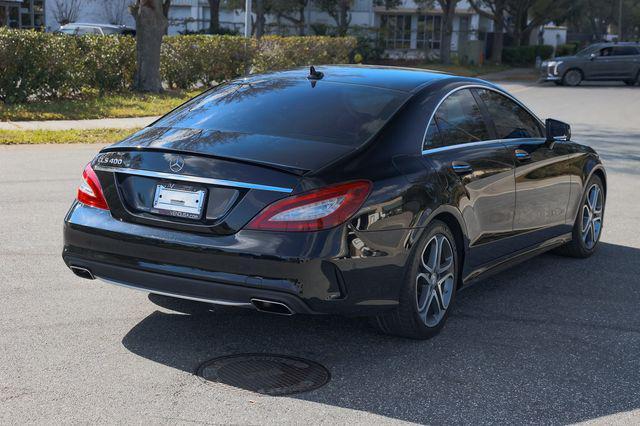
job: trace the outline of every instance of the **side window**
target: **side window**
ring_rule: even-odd
[[[613,52],[612,55],[615,56],[629,56],[638,55],[638,51],[635,47],[631,46],[617,46],[613,48]]]
[[[538,138],[543,137],[542,130],[537,120],[524,109],[515,102],[505,96],[490,90],[478,89],[478,94],[484,103],[491,118],[495,125],[498,140],[499,139]]]
[[[600,50],[600,56],[604,56],[604,57],[608,56],[612,56],[613,52],[613,48],[611,47],[607,47]]]
[[[453,93],[443,101],[434,115],[427,132],[424,145],[424,148],[430,148],[453,145],[486,140],[490,139],[489,132],[479,107],[474,98],[470,90],[464,89]]]

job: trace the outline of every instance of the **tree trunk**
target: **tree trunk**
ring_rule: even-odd
[[[265,23],[264,0],[255,0],[256,23],[255,28],[255,32],[256,38],[260,38],[264,35]]]
[[[136,40],[137,58],[137,69],[135,85],[136,90],[144,92],[151,92],[158,93],[162,92],[162,83],[160,75],[160,51],[163,37],[168,28],[168,21],[164,13],[163,0],[140,0],[134,16],[135,17],[137,32]]]
[[[493,34],[493,44],[491,48],[491,61],[496,64],[502,64],[502,50],[504,46],[504,3],[502,3],[497,5],[496,9],[496,13],[493,18],[494,29]]]
[[[455,10],[458,0],[438,0],[443,12],[442,19],[442,40],[440,48],[440,53],[441,63],[446,64],[451,64],[451,46],[453,31],[453,19],[455,15]]]
[[[504,44],[504,34],[501,30],[500,32],[494,32],[494,37],[492,45],[492,54],[491,61],[496,64],[501,64],[502,60],[502,55]]]
[[[299,9],[299,21],[298,26],[299,24],[298,31],[298,35],[300,36],[304,36],[305,34],[305,8],[306,7],[302,6]]]
[[[350,21],[349,16],[349,0],[339,0],[339,11],[338,34],[340,36],[346,36],[347,32]]]
[[[208,0],[209,6],[210,16],[210,20],[209,33],[214,34],[218,32],[220,27],[219,24],[219,18],[220,0]]]

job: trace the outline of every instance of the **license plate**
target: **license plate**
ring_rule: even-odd
[[[205,190],[185,186],[181,186],[169,184],[159,184],[156,188],[152,212],[154,213],[190,219],[199,219],[202,215],[205,194]]]

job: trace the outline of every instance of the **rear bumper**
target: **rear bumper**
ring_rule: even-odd
[[[347,230],[339,228],[317,233],[288,233],[245,231],[223,236],[202,235],[124,222],[113,218],[109,212],[74,203],[65,220],[63,259],[67,265],[88,269],[97,279],[153,293],[220,304],[248,307],[252,307],[252,298],[284,303],[293,313],[330,313],[350,315],[371,315],[393,308],[397,304],[406,258],[403,252],[370,258],[349,256]],[[391,234],[385,234],[384,240],[388,242]],[[400,245],[403,238],[399,233],[397,240]]]
[[[297,296],[280,291],[247,287],[240,283],[234,285],[191,278],[162,274],[78,258],[71,256],[65,256],[65,262],[72,267],[80,267],[90,271],[92,275],[108,283],[146,292],[190,300],[214,304],[249,308],[254,307],[253,301],[257,300],[278,302],[288,307],[292,313],[314,314],[319,313],[312,310]]]

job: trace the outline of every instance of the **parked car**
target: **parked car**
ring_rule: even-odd
[[[500,87],[481,80],[419,70],[360,66],[326,66],[320,71],[291,70],[240,78],[205,92],[129,138],[104,149],[86,166],[77,196],[64,221],[64,261],[76,275],[162,295],[287,315],[324,313],[373,316],[378,327],[385,332],[415,338],[429,338],[441,329],[461,288],[507,266],[554,248],[583,259],[596,250],[602,229],[606,189],[605,170],[593,149],[571,141],[570,125],[550,119],[543,123],[529,109]]]
[[[57,33],[69,35],[127,35],[135,37],[136,33],[135,29],[121,25],[96,24],[92,23],[72,23],[61,26],[56,32]]]
[[[552,81],[558,84],[570,86],[577,86],[583,81],[590,81],[617,80],[622,81],[626,84],[632,86],[640,82],[640,43],[601,43],[587,47],[573,56],[559,57],[543,62],[541,66],[542,81]]]

